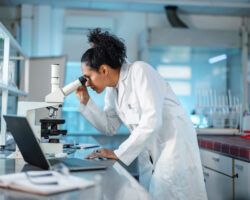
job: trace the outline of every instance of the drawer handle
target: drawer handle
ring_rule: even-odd
[[[236,168],[241,171],[243,170],[243,166],[236,164],[235,163],[235,168]]]
[[[218,158],[213,157],[212,159],[216,162],[219,162],[221,160]]]

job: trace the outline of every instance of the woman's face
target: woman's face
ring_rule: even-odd
[[[92,89],[98,93],[102,93],[106,86],[105,76],[106,78],[105,73],[101,69],[101,67],[99,71],[96,71],[92,69],[87,65],[84,63],[82,63],[82,69],[84,76],[87,80],[85,84],[86,87],[91,87],[91,89]]]

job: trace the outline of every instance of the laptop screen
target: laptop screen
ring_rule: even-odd
[[[5,115],[3,116],[7,124],[7,128],[11,133],[23,157],[26,162],[33,165],[38,166],[43,169],[48,169],[51,167],[46,159],[44,154],[36,138],[28,121],[27,118],[14,115]]]

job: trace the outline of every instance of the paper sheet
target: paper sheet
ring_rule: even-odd
[[[0,176],[0,187],[13,189],[36,194],[45,195],[53,194],[72,190],[81,189],[93,186],[95,182],[87,180],[70,175],[63,175],[57,172],[53,171],[31,171],[26,173],[25,172]]]

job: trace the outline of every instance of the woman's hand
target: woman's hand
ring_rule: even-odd
[[[116,156],[112,150],[108,149],[99,149],[97,150],[96,150],[90,154],[86,157],[87,159],[102,158],[106,158],[116,160],[118,160],[117,156]]]
[[[90,97],[89,96],[86,86],[80,86],[82,87],[78,87],[77,91],[76,89],[76,94],[78,97],[80,101],[80,103],[86,105]]]

